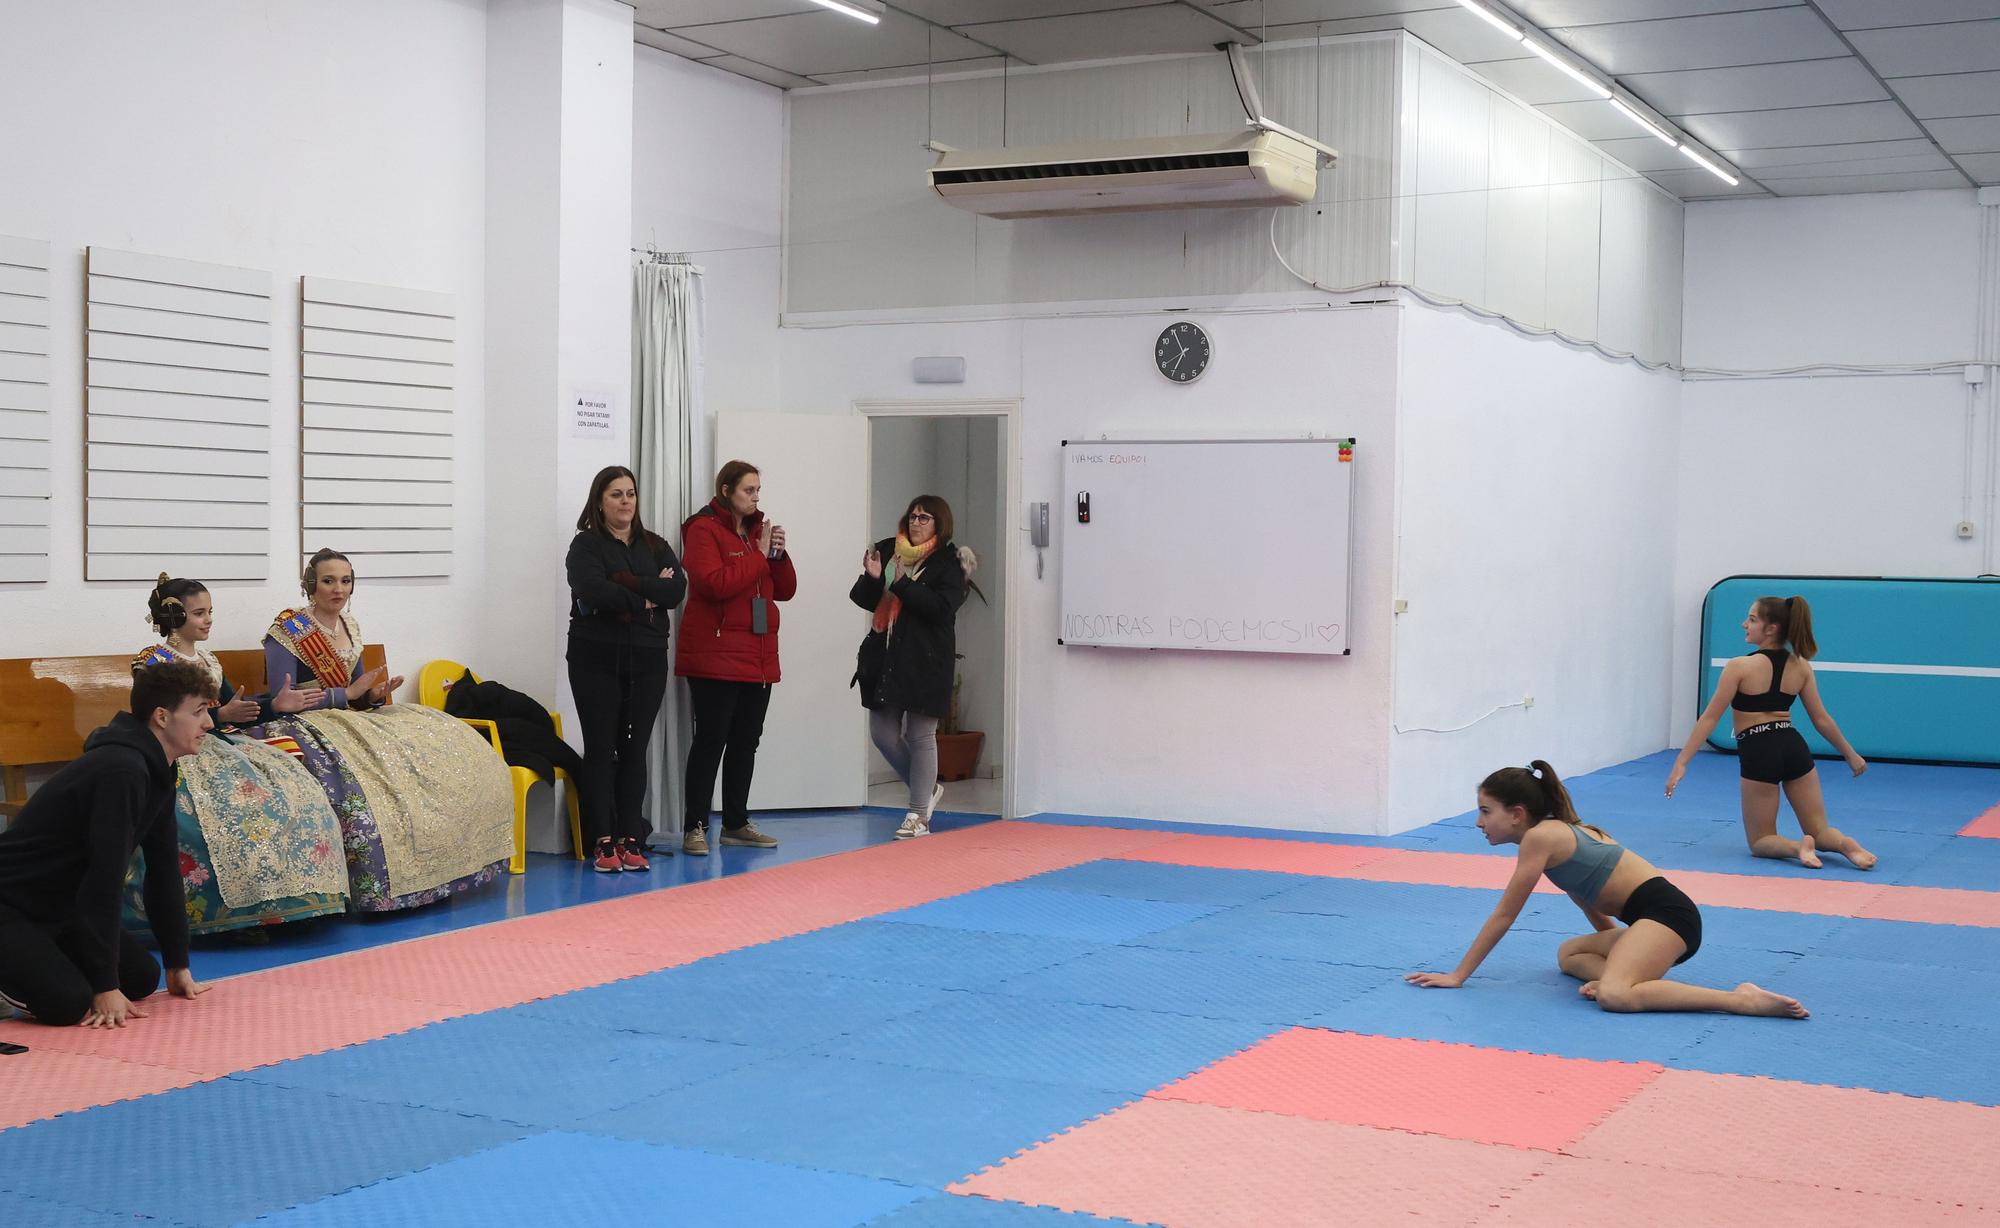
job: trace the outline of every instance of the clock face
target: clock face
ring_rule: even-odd
[[[1200,326],[1188,321],[1179,321],[1162,330],[1156,342],[1154,356],[1157,369],[1171,382],[1186,384],[1199,378],[1210,364],[1213,354],[1211,339]]]

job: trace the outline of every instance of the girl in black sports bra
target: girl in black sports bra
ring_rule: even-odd
[[[1877,858],[1852,838],[1829,825],[1816,767],[1807,744],[1790,719],[1792,702],[1802,698],[1813,727],[1841,754],[1856,777],[1867,771],[1867,762],[1853,750],[1820,700],[1810,660],[1816,653],[1809,608],[1804,597],[1758,597],[1744,621],[1745,640],[1757,650],[1727,663],[1716,691],[1673,766],[1665,788],[1671,798],[1692,757],[1716,727],[1725,707],[1731,709],[1738,748],[1743,824],[1754,856],[1798,861],[1809,868],[1820,868],[1819,851],[1837,852],[1861,870],[1873,868]],[[1797,842],[1776,833],[1781,790],[1790,803],[1803,833]]]

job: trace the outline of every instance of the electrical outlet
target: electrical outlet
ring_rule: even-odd
[[[1956,526],[1956,536],[1962,539],[1971,539],[1975,533],[1975,527],[1974,522],[1967,520],[1959,522]]]
[[[1533,708],[1535,701],[1533,694],[1525,694],[1522,703],[1523,708]]]

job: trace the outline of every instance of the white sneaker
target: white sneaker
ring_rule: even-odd
[[[925,816],[910,810],[893,837],[900,840],[931,835]]]
[[[937,807],[941,802],[946,791],[942,782],[935,784],[929,807],[924,813],[925,822],[927,827],[929,818],[933,815]]]

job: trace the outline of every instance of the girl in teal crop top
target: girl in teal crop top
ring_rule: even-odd
[[[1745,982],[1728,991],[1692,986],[1666,979],[1666,972],[1695,953],[1701,942],[1701,916],[1694,903],[1644,859],[1578,818],[1566,790],[1550,764],[1538,759],[1528,768],[1506,767],[1487,776],[1477,791],[1478,828],[1490,844],[1519,844],[1514,870],[1498,905],[1452,973],[1411,972],[1405,980],[1425,988],[1460,988],[1503,938],[1543,876],[1570,896],[1594,926],[1592,933],[1565,940],[1557,952],[1562,970],[1584,983],[1580,992],[1608,1012],[1703,1011],[1804,1019],[1808,1013],[1797,1000]]]

